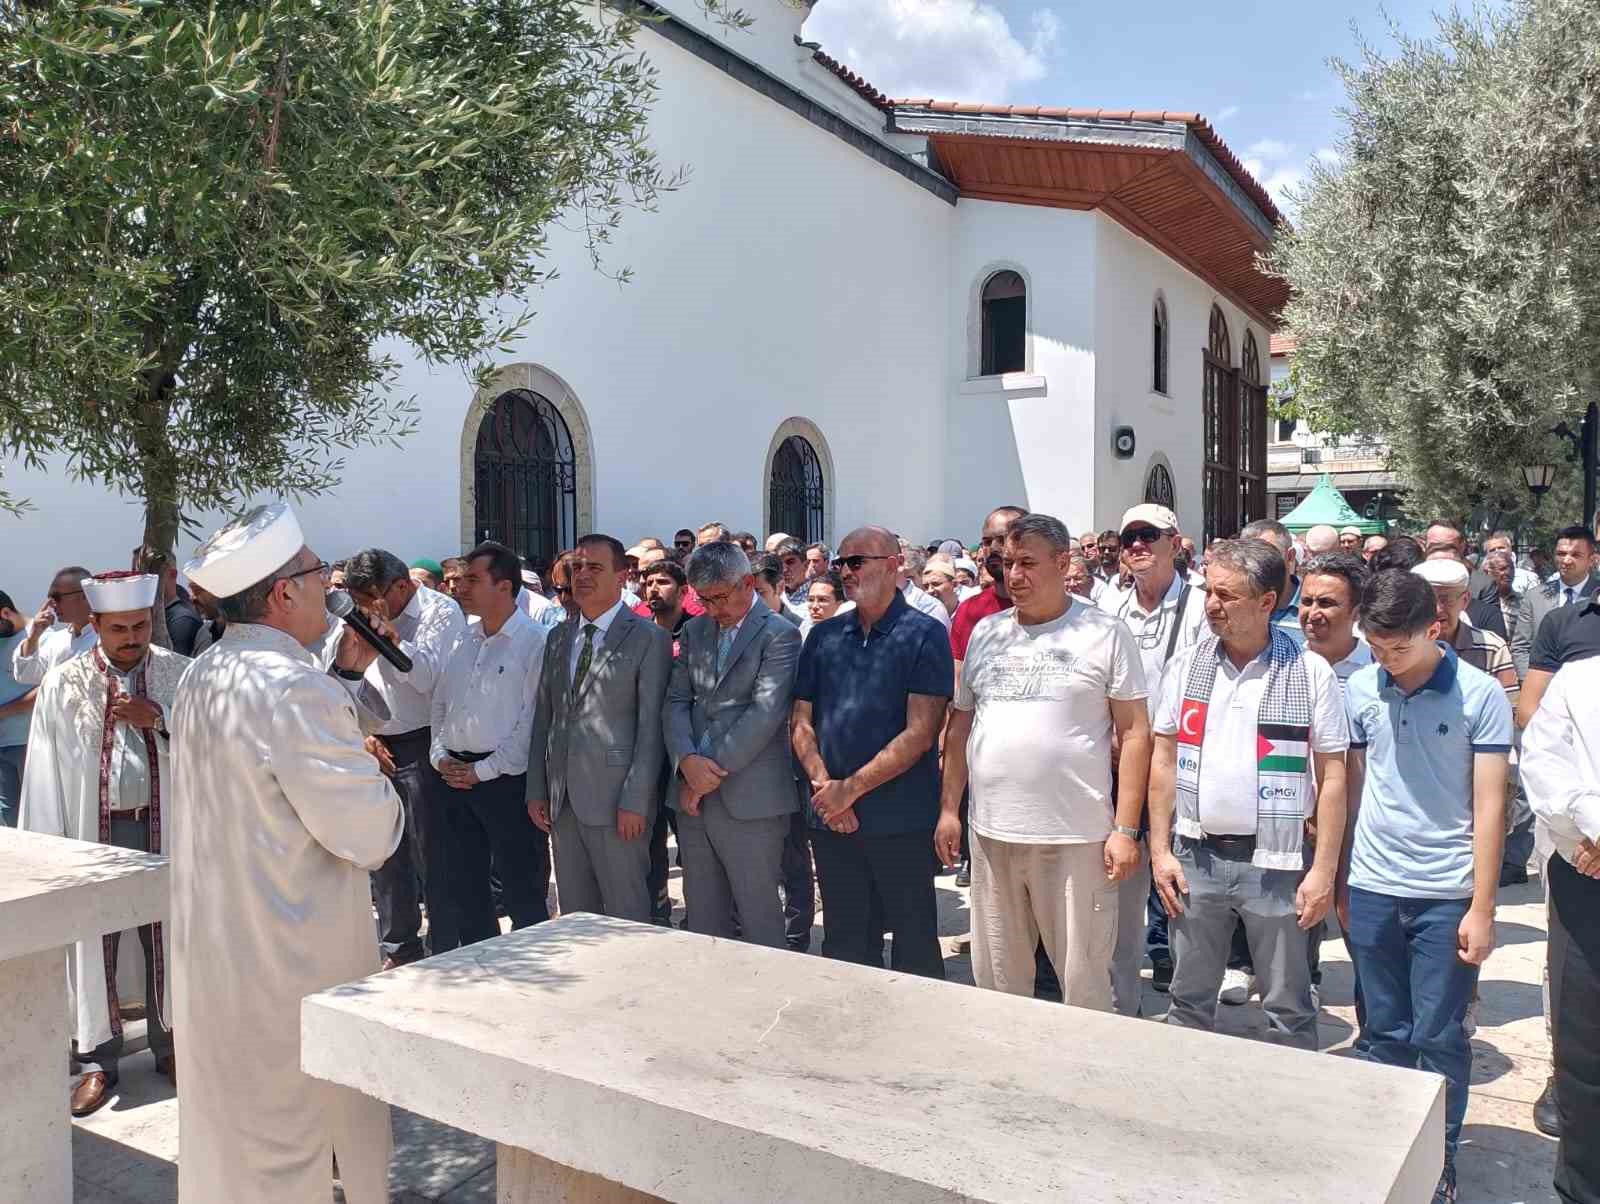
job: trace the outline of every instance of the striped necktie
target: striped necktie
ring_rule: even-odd
[[[731,627],[720,630],[718,638],[716,668],[718,676],[722,674],[728,658],[737,628]]]
[[[584,640],[573,677],[572,690],[574,695],[580,690],[591,664],[593,652],[593,638],[598,628],[594,622],[584,623]]]

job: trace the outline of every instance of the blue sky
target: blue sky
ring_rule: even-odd
[[[890,95],[1001,103],[1197,111],[1209,118],[1232,149],[1282,204],[1312,155],[1330,153],[1338,135],[1342,90],[1326,65],[1330,57],[1355,58],[1358,45],[1352,22],[1364,40],[1386,48],[1391,21],[1409,35],[1432,33],[1438,0],[1210,0],[1123,2],[1100,0],[819,0],[802,33]]]

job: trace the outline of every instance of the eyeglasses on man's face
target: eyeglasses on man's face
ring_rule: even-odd
[[[48,599],[58,603],[68,598],[75,596],[83,595],[85,591],[80,588],[75,590],[57,591],[50,591],[47,595]]]
[[[856,554],[848,556],[836,557],[831,563],[835,570],[847,569],[852,572],[859,572],[866,562],[892,559],[891,555],[874,555]]]

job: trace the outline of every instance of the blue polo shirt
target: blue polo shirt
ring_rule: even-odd
[[[1298,606],[1301,590],[1301,581],[1299,576],[1289,578],[1288,601],[1274,611],[1270,621],[1271,625],[1293,639],[1297,645],[1303,649],[1306,645],[1305,635],[1299,619]]]
[[[26,631],[19,631],[8,637],[0,638],[0,704],[12,702],[26,694],[35,687],[16,681],[12,674],[12,657],[15,647],[26,638]],[[26,745],[31,721],[31,712],[0,718],[0,748]]]
[[[820,754],[831,777],[842,780],[861,769],[906,728],[908,696],[915,694],[949,698],[953,692],[954,667],[949,638],[941,622],[909,606],[897,590],[887,612],[864,637],[857,610],[837,615],[814,627],[802,648],[794,696],[811,703]],[[862,796],[854,806],[862,835],[885,835],[932,830],[938,819],[940,785],[936,743],[910,769]],[[824,826],[808,802],[805,811],[809,825],[819,829]]]
[[[1451,648],[1441,642],[1443,656],[1430,680],[1413,693],[1407,695],[1376,662],[1353,673],[1346,686],[1346,703],[1353,748],[1366,750],[1366,774],[1351,853],[1350,886],[1401,898],[1460,899],[1473,894],[1473,754],[1510,752],[1513,736],[1513,712],[1497,680],[1459,659]]]

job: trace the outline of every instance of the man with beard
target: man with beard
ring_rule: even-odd
[[[170,795],[168,720],[180,675],[190,662],[185,656],[151,645],[158,576],[121,572],[79,581],[99,642],[88,651],[49,670],[36,699],[22,789],[19,826],[27,830],[153,853],[163,853],[163,806]],[[84,1073],[71,1096],[72,1115],[85,1116],[102,1107],[118,1080],[118,1062],[123,1049],[123,1025],[115,987],[120,932],[76,943],[67,963],[76,1004],[75,1060]],[[145,995],[150,1048],[160,1073],[175,1078],[172,1035],[166,1022],[164,926],[158,923],[137,929],[145,960]]]
[[[635,613],[652,620],[671,635],[673,660],[677,660],[680,650],[679,635],[684,625],[692,616],[686,606],[687,579],[683,567],[677,562],[666,559],[654,559],[641,571],[640,586],[644,601],[634,608]],[[663,762],[660,795],[650,840],[650,861],[647,882],[651,903],[651,922],[670,927],[672,904],[668,886],[668,860],[667,837],[669,828],[676,832],[676,811],[665,803],[672,786],[671,764]],[[703,607],[697,607],[696,613],[703,613]]]

